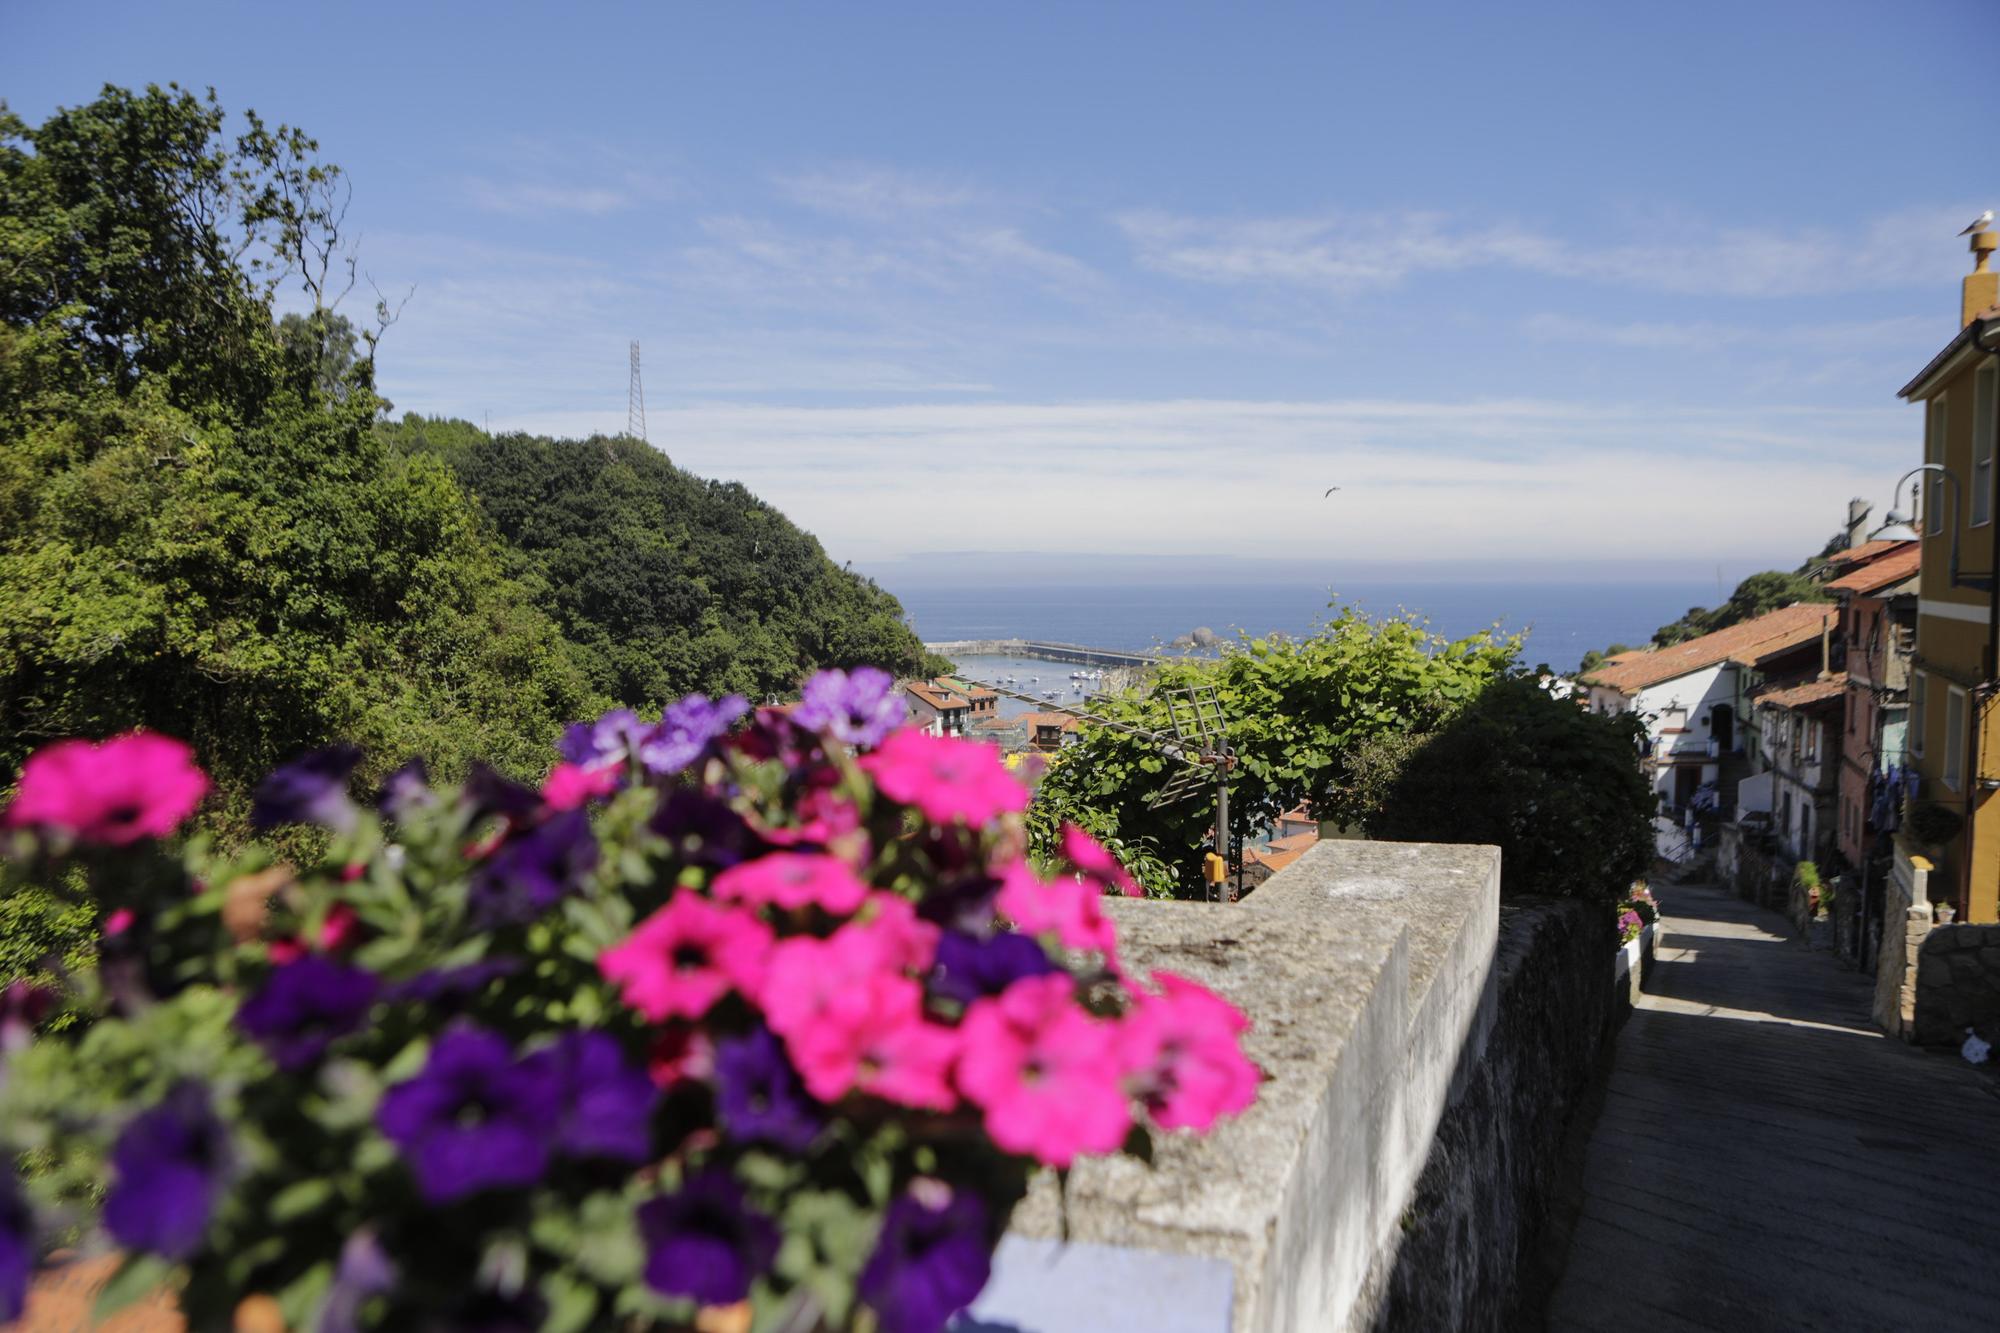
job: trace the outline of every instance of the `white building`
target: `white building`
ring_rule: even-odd
[[[1581,678],[1591,711],[1602,714],[1639,713],[1647,727],[1648,747],[1642,761],[1660,798],[1662,817],[1676,827],[1689,807],[1712,801],[1726,812],[1737,806],[1736,782],[1753,766],[1755,740],[1746,710],[1749,691],[1768,675],[1784,674],[1817,661],[1837,610],[1831,604],[1799,604],[1666,648],[1620,654]]]

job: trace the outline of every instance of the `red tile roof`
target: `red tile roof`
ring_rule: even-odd
[[[1900,540],[1884,539],[1876,539],[1863,542],[1859,545],[1833,553],[1825,558],[1828,565],[1847,566],[1876,558],[1903,544]]]
[[[1757,705],[1789,709],[1802,709],[1837,701],[1844,696],[1848,680],[1847,673],[1841,672],[1827,677],[1770,688],[1755,693],[1753,697]]]
[[[1870,593],[1903,581],[1917,574],[1921,563],[1921,544],[1915,540],[1893,544],[1900,548],[1869,561],[1860,568],[1831,581],[1826,585],[1828,589],[1863,594]]]
[[[1583,675],[1585,684],[1603,686],[1626,695],[1730,660],[1750,664],[1805,643],[1820,635],[1823,619],[1835,615],[1836,607],[1824,603],[1794,605],[1670,647],[1622,655]]]
[[[914,682],[905,686],[906,691],[930,707],[939,711],[956,710],[970,708],[969,701],[954,692],[921,682]]]

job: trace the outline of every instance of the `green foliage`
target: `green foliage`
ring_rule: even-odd
[[[1821,888],[1823,882],[1818,868],[1813,861],[1801,861],[1794,866],[1793,875],[1794,884],[1801,889],[1809,891]]]
[[[415,456],[446,461],[509,550],[510,566],[580,649],[593,686],[620,701],[639,708],[693,692],[740,692],[758,699],[789,696],[815,668],[875,665],[899,675],[916,675],[936,666],[904,623],[900,605],[877,585],[832,563],[816,540],[740,485],[696,478],[643,442],[626,437],[563,441],[517,434],[492,438],[467,423],[409,416],[379,432]]]
[[[1754,574],[1741,581],[1727,601],[1715,608],[1692,608],[1681,618],[1657,629],[1653,641],[1656,647],[1665,647],[1717,631],[1795,603],[1817,603],[1831,600],[1822,583],[1802,573],[1772,570]]]
[[[1579,673],[1587,673],[1604,664],[1607,659],[1633,651],[1633,646],[1622,643],[1613,644],[1602,650],[1590,650],[1584,654],[1579,666]]]
[[[1354,609],[1342,609],[1313,635],[1298,639],[1246,639],[1214,659],[1185,659],[1160,666],[1147,693],[1130,693],[1103,706],[1113,720],[1172,733],[1163,691],[1195,684],[1213,684],[1228,722],[1228,742],[1238,762],[1229,779],[1232,840],[1247,836],[1303,801],[1317,817],[1352,824],[1380,803],[1379,770],[1357,761],[1368,742],[1437,729],[1510,668],[1518,655],[1520,638],[1485,632],[1451,643],[1432,635],[1413,619],[1372,620]],[[1080,743],[1057,757],[1036,797],[1092,832],[1158,857],[1179,893],[1199,892],[1199,852],[1212,838],[1213,804],[1193,798],[1152,811],[1147,803],[1182,767],[1149,741],[1086,724]],[[1166,888],[1155,876],[1145,876],[1148,889]]]
[[[1635,760],[1644,725],[1634,715],[1599,716],[1555,698],[1531,679],[1511,678],[1490,684],[1468,708],[1414,747],[1363,822],[1370,837],[1394,840],[1491,843],[1502,849],[1502,894],[1587,897],[1616,902],[1652,861],[1654,796]]]

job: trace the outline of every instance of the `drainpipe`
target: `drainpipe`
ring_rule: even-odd
[[[1969,694],[1968,719],[1968,800],[1966,828],[1965,870],[1962,877],[1958,919],[1970,920],[1975,815],[1982,796],[1980,745],[1982,702],[1993,695],[2000,676],[2000,404],[1996,404],[1995,465],[1988,470],[1993,473],[1995,494],[1989,499],[1989,519],[1992,530],[1992,557],[1989,563],[1989,641],[1984,655],[1982,684]],[[1988,323],[1974,335],[1974,344],[1990,354],[2000,354],[2000,346],[1989,340],[2000,328]],[[1973,441],[1973,456],[1976,461],[1977,441]]]

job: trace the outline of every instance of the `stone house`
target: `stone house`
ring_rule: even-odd
[[[965,734],[972,707],[969,699],[942,681],[906,683],[904,691],[911,724],[935,736],[960,736]]]
[[[1791,861],[1811,860],[1825,867],[1837,841],[1835,811],[1841,760],[1842,717],[1849,682],[1845,671],[1814,679],[1761,686],[1753,695],[1763,758],[1769,766],[1772,832],[1779,850]]]

